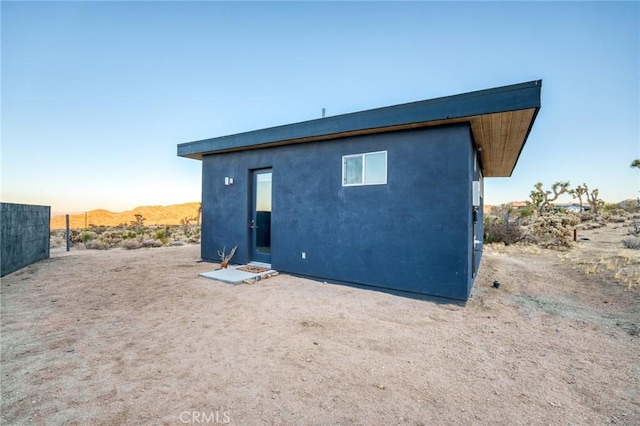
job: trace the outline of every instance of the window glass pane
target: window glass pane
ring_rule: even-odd
[[[356,156],[354,157],[349,157],[345,158],[344,172],[345,184],[362,184],[362,166],[363,156]]]
[[[256,210],[259,212],[271,212],[272,190],[272,173],[259,173],[256,177],[257,181],[256,196]]]
[[[380,153],[368,154],[365,155],[365,184],[382,183],[386,183],[386,172],[387,168],[386,163],[386,155],[385,151]]]

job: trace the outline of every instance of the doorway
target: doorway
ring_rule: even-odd
[[[252,207],[250,223],[252,255],[251,257],[252,261],[271,264],[271,224],[272,202],[272,169],[253,170],[253,188]]]

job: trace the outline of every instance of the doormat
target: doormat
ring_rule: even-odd
[[[271,270],[268,268],[251,265],[244,265],[246,266],[237,267],[236,270],[252,273],[257,274],[265,272]]]

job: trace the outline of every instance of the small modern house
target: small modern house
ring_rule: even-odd
[[[233,261],[237,263],[262,262],[279,271],[394,291],[464,300],[468,299],[480,263],[483,235],[483,179],[487,177],[509,177],[513,171],[540,108],[541,80],[375,109],[187,143],[178,145],[178,155],[203,161],[202,202],[202,259],[218,262],[217,250],[239,246]]]

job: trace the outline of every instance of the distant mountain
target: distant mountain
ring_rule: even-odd
[[[121,212],[117,213],[102,209],[94,210],[83,213],[70,215],[70,228],[79,229],[83,229],[89,225],[104,226],[116,226],[122,224],[129,224],[136,220],[135,215],[140,213],[144,219],[144,225],[178,225],[182,219],[189,218],[196,222],[195,218],[198,216],[199,202],[193,202],[191,203],[180,204],[165,206],[141,206],[129,211]],[[51,217],[50,229],[66,229],[66,224],[65,215],[57,215]]]
[[[640,206],[640,199],[627,199],[618,203],[618,205],[622,208],[632,207],[636,207]]]

